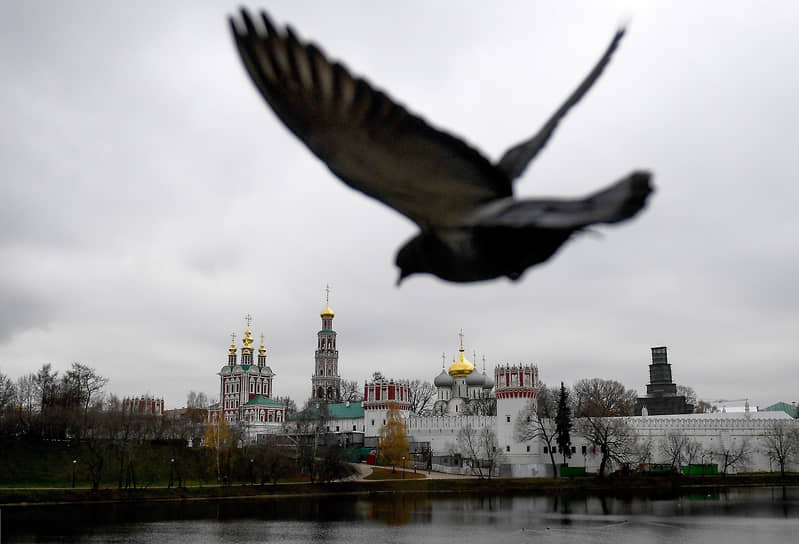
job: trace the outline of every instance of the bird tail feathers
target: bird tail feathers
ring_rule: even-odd
[[[634,216],[644,207],[647,198],[653,190],[651,183],[651,173],[643,171],[636,171],[625,178],[604,189],[589,196],[585,201],[594,216],[592,222],[614,223],[626,220]]]
[[[596,223],[614,223],[626,220],[634,216],[644,207],[647,197],[653,190],[650,183],[651,173],[642,171],[637,171],[606,188],[581,199],[536,199],[516,200],[511,198],[496,201],[481,208],[475,220],[477,226],[488,228],[579,230]]]

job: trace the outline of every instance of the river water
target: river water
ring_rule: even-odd
[[[198,501],[136,505],[98,505],[4,508],[0,514],[2,543],[20,542],[139,543],[302,543],[349,544],[361,542],[378,544],[407,543],[559,543],[656,543],[671,544],[691,542],[734,544],[795,542],[799,537],[799,487],[726,489],[716,494],[699,494],[666,499],[595,497],[469,496],[406,494],[206,502]]]

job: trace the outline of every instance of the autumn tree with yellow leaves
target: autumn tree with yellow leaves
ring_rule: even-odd
[[[407,438],[407,426],[403,421],[396,403],[389,403],[386,418],[386,423],[380,428],[378,447],[381,464],[395,466],[403,463],[403,459],[409,460],[409,446]]]
[[[220,413],[214,421],[208,421],[203,442],[203,447],[209,448],[214,455],[214,464],[216,469],[217,481],[223,481],[223,475],[226,479],[229,472],[230,456],[237,443],[237,439],[232,432],[224,416]]]

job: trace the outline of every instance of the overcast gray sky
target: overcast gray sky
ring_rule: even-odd
[[[168,407],[182,406],[190,389],[218,396],[218,370],[225,360],[231,331],[241,335],[251,312],[254,335],[265,334],[276,395],[289,395],[300,404],[308,397],[325,283],[331,283],[342,377],[361,381],[377,369],[389,377],[431,379],[440,371],[442,351],[452,360],[462,327],[467,354],[485,355],[488,369],[499,363],[534,362],[547,384],[593,377],[616,379],[642,393],[648,380],[649,347],[667,345],[675,381],[693,387],[704,400],[749,398],[753,405],[798,400],[796,343],[799,335],[797,138],[799,82],[799,9],[794,2],[268,2],[270,14],[435,125],[459,135],[493,159],[536,130],[596,62],[620,22],[630,20],[629,30],[608,69],[516,185],[519,195],[583,195],[642,167],[654,171],[657,192],[636,220],[573,240],[547,264],[529,269],[521,280],[459,285],[414,275],[397,290],[394,252],[416,229],[406,218],[340,183],[274,116],[252,86],[234,49],[225,18],[240,2],[11,2],[0,3],[0,322],[0,371],[14,378],[50,363],[61,372],[79,360],[111,378],[107,389],[119,395],[162,394]]]

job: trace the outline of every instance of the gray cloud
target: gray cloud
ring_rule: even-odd
[[[549,384],[601,375],[643,391],[650,345],[669,345],[675,380],[692,386],[705,398],[751,397],[756,404],[794,400],[791,384],[777,377],[794,364],[793,337],[799,328],[795,204],[799,199],[793,146],[799,79],[794,67],[796,6],[770,2],[768,10],[745,3],[713,2],[687,7],[678,3],[548,4],[518,2],[487,10],[482,4],[417,3],[392,5],[273,3],[271,12],[433,123],[461,136],[493,158],[537,128],[594,62],[620,20],[632,15],[630,30],[604,77],[564,122],[545,151],[516,186],[520,194],[579,195],[641,167],[653,169],[658,190],[649,209],[633,223],[575,239],[552,262],[530,271],[521,281],[455,287],[432,278],[415,278],[395,290],[394,252],[415,228],[389,209],[342,185],[284,129],[256,94],[238,60],[224,19],[236,6],[214,3],[74,4],[19,1],[0,6],[1,73],[0,138],[0,371],[17,376],[50,361],[60,369],[79,359],[111,377],[110,388],[120,394],[163,393],[171,407],[182,403],[189,388],[215,394],[231,331],[242,332],[247,311],[256,317],[252,330],[265,333],[277,392],[303,401],[308,392],[323,285],[332,283],[343,375],[361,380],[378,368],[391,376],[432,378],[440,369],[442,351],[452,358],[462,326],[468,353],[486,354],[487,365],[524,360],[537,363]]]

